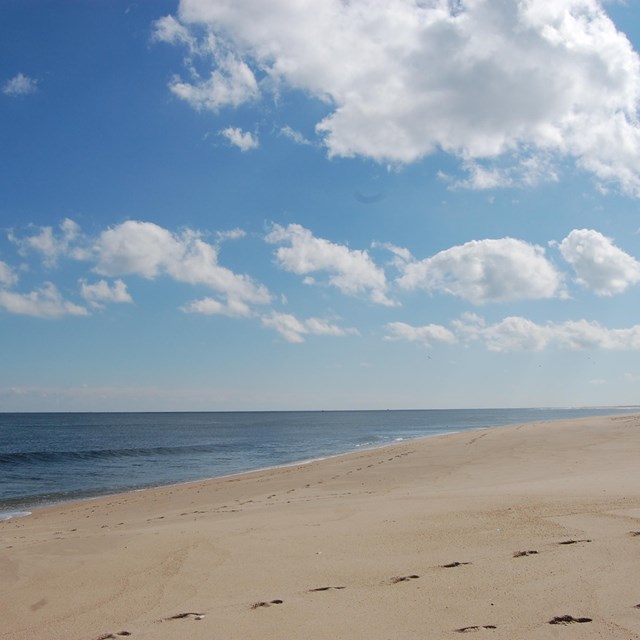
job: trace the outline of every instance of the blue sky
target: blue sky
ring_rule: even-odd
[[[362,0],[301,3],[293,0],[72,1],[6,0],[0,12],[0,411],[334,409],[608,405],[637,403],[640,386],[639,237],[640,159],[640,12],[636,3],[554,0],[492,2],[488,0]]]

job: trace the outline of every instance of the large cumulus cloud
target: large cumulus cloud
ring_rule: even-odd
[[[637,118],[640,101],[640,65],[638,55],[596,0],[367,0],[308,2],[291,0],[181,0],[178,13],[156,22],[155,38],[188,48],[187,77],[173,78],[170,89],[197,109],[218,109],[257,99],[266,89],[295,88],[327,102],[327,115],[315,126],[330,155],[367,157],[386,162],[409,163],[441,149],[460,158],[470,177],[457,183],[480,188],[556,177],[557,159],[569,157],[604,183],[614,182],[633,195],[640,195],[640,131]],[[207,72],[195,70],[204,56],[210,66]]]

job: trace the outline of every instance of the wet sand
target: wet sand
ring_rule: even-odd
[[[192,639],[351,639],[455,638],[468,633],[479,639],[600,638],[627,640],[640,638],[640,416],[620,416],[511,426],[424,439],[297,466],[96,499],[41,509],[29,517],[0,522],[0,636],[3,640]]]

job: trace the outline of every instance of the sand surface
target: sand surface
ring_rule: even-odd
[[[69,504],[37,511],[30,517],[0,522],[0,638],[13,640],[180,639],[391,640],[407,638],[444,639],[469,634],[477,639],[598,638],[627,640],[640,638],[640,415],[510,426],[419,440],[304,465]]]

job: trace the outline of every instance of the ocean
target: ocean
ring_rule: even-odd
[[[30,509],[49,504],[163,485],[222,476],[252,470],[301,462],[415,438],[509,424],[617,413],[632,409],[496,409],[284,412],[85,413],[0,414],[0,520],[27,514]]]

